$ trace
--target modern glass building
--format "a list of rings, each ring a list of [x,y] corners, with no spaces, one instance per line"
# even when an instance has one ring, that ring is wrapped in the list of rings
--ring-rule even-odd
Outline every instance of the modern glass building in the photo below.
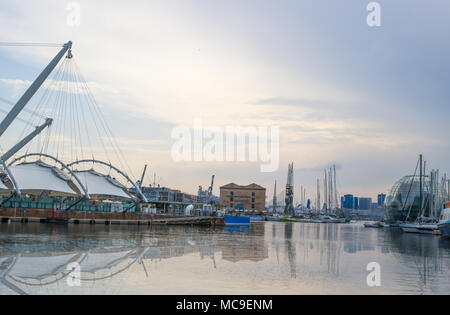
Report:
[[[348,209],[354,209],[354,196],[350,194],[348,194],[343,196],[343,208]]]
[[[401,221],[412,221],[416,220],[420,212],[420,176],[414,176],[406,176],[395,183],[386,197],[385,206],[387,219],[392,222]],[[429,217],[433,210],[433,200],[430,187],[431,181],[429,176],[423,176],[423,193],[422,202],[425,216]],[[437,216],[439,216],[444,204],[446,200],[446,195],[445,188],[441,187],[437,187],[434,200],[438,211]]]
[[[377,204],[379,207],[383,207],[385,203],[386,195],[387,194],[378,194],[377,199]]]
[[[359,200],[359,209],[362,210],[367,210],[371,209],[372,205],[372,198],[366,198],[360,197]]]

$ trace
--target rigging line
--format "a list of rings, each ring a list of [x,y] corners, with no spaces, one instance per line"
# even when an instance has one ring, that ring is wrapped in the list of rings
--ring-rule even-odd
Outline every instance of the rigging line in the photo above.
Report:
[[[72,98],[73,92],[73,82],[69,80],[71,82],[70,83],[68,87],[68,95],[69,95],[67,103],[68,103],[68,110],[67,108],[68,114],[68,118],[69,120],[67,125],[66,126],[69,142],[69,156],[70,154],[69,160],[73,162],[73,142],[74,144],[73,137],[73,123],[72,125],[73,117],[73,107],[72,103],[73,97]],[[71,73],[72,64],[69,61],[69,67],[70,71],[69,72],[70,78],[72,78]]]
[[[82,130],[80,122],[79,112],[84,112],[83,105],[81,101],[81,95],[78,93],[82,93],[82,89],[80,89],[80,83],[76,75],[76,69],[74,61],[73,63],[72,61],[74,79],[77,84],[76,86],[77,90],[76,98],[75,99],[78,103],[76,104],[81,104],[76,108],[75,115],[75,127],[78,132],[78,133],[80,144],[81,159],[85,159],[84,146],[83,142]],[[89,133],[86,128],[86,136],[89,140]],[[90,141],[88,141],[88,142],[90,146]],[[89,149],[92,150],[92,147]]]
[[[84,123],[83,125],[87,136],[88,146],[89,146],[91,155],[93,158],[94,160],[94,154],[93,149],[94,149],[92,145],[90,136],[88,131],[87,120],[85,116],[84,110],[82,108],[81,113],[81,121],[85,122]],[[79,124],[79,119],[78,122]]]
[[[59,92],[57,85],[60,81],[63,75],[65,65],[63,61],[59,67],[57,72],[54,75],[50,85],[47,90],[45,94],[41,99],[40,103],[38,104],[38,108],[45,106],[42,104],[47,103],[47,109],[49,112],[49,116],[53,118],[55,123],[52,127],[48,129],[42,151],[46,150],[45,151],[47,154],[50,145],[50,141],[53,134],[53,131],[57,129],[58,122],[55,118],[55,115],[58,98]],[[53,90],[53,85],[55,87]]]
[[[53,116],[55,123],[55,125],[52,131],[51,137],[53,137],[52,142],[50,145],[50,150],[54,155],[58,153],[59,141],[59,130],[61,126],[60,120],[61,112],[61,103],[62,93],[61,88],[57,88],[56,95],[54,103],[54,112]],[[64,59],[63,64],[63,66],[61,76],[61,81],[64,80],[65,76],[65,70],[67,65]],[[56,157],[58,157],[57,154]]]
[[[57,133],[56,148],[56,157],[60,157],[59,153],[60,151],[61,141],[63,140],[61,136],[62,135],[63,125],[63,116],[65,108],[64,107],[64,95],[65,97],[64,91],[62,87],[60,87],[60,98],[58,102],[57,103],[59,107],[58,114],[58,121],[57,119],[58,125]],[[63,78],[60,82],[65,82],[67,77],[67,59],[64,60],[65,66],[64,71]]]
[[[76,70],[74,66],[74,62],[71,63],[72,67],[72,73],[74,81],[76,84],[75,86],[76,90],[74,100],[75,107],[74,108],[74,115],[73,119],[74,125],[75,137],[78,137],[79,144],[81,156],[81,159],[84,159],[85,155],[84,152],[84,148],[82,130],[80,124],[79,111],[83,112],[83,104],[79,101],[80,97],[79,84],[78,78],[76,76]],[[89,133],[87,132],[85,137],[89,137]],[[76,158],[78,161],[78,152],[76,152],[77,157]]]
[[[32,115],[35,115],[43,119],[44,119],[48,118],[44,116],[39,114],[32,110],[25,108],[23,108],[23,111],[28,113]],[[0,101],[1,101],[6,104],[13,106],[15,106],[16,105],[12,102],[2,97],[0,97]]]
[[[54,142],[50,143],[51,139],[53,135],[53,131],[57,132],[58,120],[54,118],[57,112],[57,106],[59,101],[60,89],[56,88],[54,93],[49,94],[48,97],[47,101],[50,106],[49,108],[51,112],[51,117],[53,117],[55,121],[55,126],[49,130],[46,146],[46,153],[50,152],[49,151],[50,146],[54,146]],[[54,82],[55,86],[58,82],[61,82],[64,73],[65,65],[66,65],[63,61],[61,64],[58,72],[55,76]],[[53,105],[52,103],[52,97],[54,97]]]
[[[106,156],[109,160],[108,151],[103,141],[101,133],[97,123],[95,122],[94,118],[95,116],[90,106],[89,101],[85,94],[89,92],[85,90],[85,89],[81,82],[82,81],[79,74],[79,70],[76,65],[76,62],[74,62],[74,66],[75,70],[74,73],[77,79],[77,81],[80,85],[80,88],[82,92],[78,99],[81,105],[82,103],[83,105],[83,96],[86,100],[87,106],[91,114],[90,116],[93,123],[97,131],[98,136],[100,143],[102,146],[104,150]],[[88,130],[87,123],[88,119],[84,116],[84,110],[81,111],[83,117],[84,125],[88,138],[89,144],[90,142],[90,138]],[[92,156],[94,156],[93,151],[92,152],[93,148],[91,144],[91,152]],[[80,106],[81,109],[84,106]]]
[[[109,156],[108,151],[102,138],[102,135],[99,128],[98,124],[96,124],[94,119],[95,115],[92,109],[88,98],[84,95],[87,101],[87,107],[91,114],[91,118],[94,125],[97,131],[99,140],[104,150],[106,156],[108,160],[110,160]],[[76,67],[76,73],[77,79],[80,83],[81,81],[80,75],[79,73],[79,69]],[[83,90],[84,92],[85,88],[83,85]],[[76,63],[74,63],[75,65],[76,66]],[[85,92],[88,93],[88,91]],[[80,98],[81,100],[81,95]]]
[[[50,84],[44,88],[43,94],[38,102],[36,107],[35,110],[28,110],[35,114],[35,117],[30,117],[30,121],[34,122],[38,116],[43,117],[41,118],[46,118],[45,116],[38,114],[39,111],[44,103],[45,100],[50,99],[50,91],[52,90],[53,86],[58,79],[61,72],[60,73],[62,66],[62,62],[57,69],[56,72],[53,73],[52,80],[50,80]],[[45,140],[41,134],[38,136],[40,142],[43,139],[42,141],[46,141]],[[32,144],[30,143],[28,147],[27,148],[27,154],[29,149],[30,149]],[[39,152],[39,148],[42,154],[42,148],[37,147]],[[47,132],[51,127],[50,125],[47,129]],[[48,136],[48,131],[47,134]]]
[[[135,178],[131,169],[128,164],[126,159],[117,142],[111,130],[108,125],[99,105],[94,101],[95,106],[96,104],[96,109],[98,112],[99,119],[103,122],[103,126],[108,136],[108,140],[110,141],[111,145],[115,152],[118,158],[122,168],[126,169],[129,174],[133,177]]]
[[[70,87],[70,83],[69,76],[66,81],[64,81],[66,86],[65,90],[63,90],[64,95],[62,104],[63,108],[63,119],[61,129],[61,134],[62,140],[61,144],[62,148],[62,152],[61,159],[63,160],[65,156],[66,140],[65,142],[66,138],[65,134],[66,130],[65,126],[67,126],[66,121],[67,121],[68,103],[70,96],[69,91]],[[70,63],[68,60],[68,77],[70,74]]]
[[[74,81],[77,85],[74,85],[76,90],[74,100],[74,115],[73,119],[74,127],[74,131],[76,138],[78,135],[80,144],[81,159],[84,159],[85,156],[84,151],[83,137],[82,133],[83,129],[81,127],[80,120],[80,116],[79,112],[84,113],[83,106],[81,99],[80,93],[83,93],[82,89],[80,89],[79,82],[73,62],[72,63],[72,73]],[[88,143],[89,149],[92,153],[92,144],[91,146],[89,131],[85,127],[86,133],[86,138],[88,139]],[[84,119],[84,124],[86,124],[86,119]],[[78,159],[78,151],[77,153],[77,161]]]
[[[75,105],[74,98],[76,98],[76,96],[70,98],[71,119],[71,125],[70,123],[71,129],[71,137],[69,138],[73,139],[76,137],[75,128],[75,114],[76,110]],[[71,161],[74,161],[76,156],[74,153],[77,147],[77,144],[75,140],[75,147],[73,144],[74,141],[70,141],[71,145]],[[73,63],[70,63],[71,67],[72,69],[73,67]],[[73,76],[73,72],[72,70],[72,74]]]
[[[30,46],[37,47],[35,46],[48,47],[63,47],[64,45],[65,44],[53,43],[26,43],[8,42],[0,42],[0,46],[15,46],[19,47],[26,46],[26,47]]]
[[[97,108],[99,107],[95,100],[95,99],[92,94],[87,83],[78,67],[75,61],[75,64],[77,68],[77,72],[80,78],[80,81],[83,86],[86,93],[84,96],[90,107],[92,105],[92,109],[91,107],[88,108],[91,110],[91,113],[93,109],[93,114],[98,117],[101,124],[101,126],[104,130],[108,140],[109,135],[108,128],[105,127],[105,122],[106,122],[99,113]],[[116,150],[111,140],[110,142],[113,150],[117,151]],[[120,159],[120,156],[115,152],[118,158]],[[103,137],[101,137],[101,138],[103,142]],[[121,164],[123,163],[120,160]],[[110,160],[109,156],[108,159]]]
[[[414,180],[416,176],[418,167],[419,167],[420,159],[419,159],[416,164],[416,165],[413,177],[412,177],[410,185],[406,198],[405,203],[402,208],[402,212],[404,211],[406,203],[407,203],[409,196],[409,195],[411,191]],[[405,223],[409,218],[412,207],[412,203],[409,208],[408,214],[407,215],[405,219]]]
[[[33,125],[26,120],[19,117],[16,117],[15,119],[32,127],[38,127],[34,125]],[[0,109],[0,113],[1,112],[7,115],[9,112],[9,111],[2,109]]]

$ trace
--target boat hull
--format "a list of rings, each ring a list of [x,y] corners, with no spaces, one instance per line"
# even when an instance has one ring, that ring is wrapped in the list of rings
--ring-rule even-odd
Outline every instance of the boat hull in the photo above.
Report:
[[[438,227],[443,237],[450,238],[450,221],[442,223],[440,223],[438,225]]]
[[[250,217],[250,221],[256,221],[254,222],[262,221],[266,221],[266,218],[264,217]]]
[[[225,225],[231,226],[232,225],[250,225],[250,217],[240,216],[225,216]]]
[[[429,234],[434,234],[437,229],[438,231],[438,226],[435,224],[405,224],[400,226],[404,232],[409,233]]]
[[[407,224],[403,225],[400,225],[401,228],[403,232],[408,233],[419,233],[419,230],[417,229],[417,225],[411,224]]]

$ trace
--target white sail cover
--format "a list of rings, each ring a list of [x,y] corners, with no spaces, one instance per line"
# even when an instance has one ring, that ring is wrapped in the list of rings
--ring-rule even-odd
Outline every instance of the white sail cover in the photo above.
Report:
[[[103,195],[120,197],[128,199],[131,199],[131,196],[126,193],[122,188],[115,185],[105,176],[97,173],[93,171],[78,171],[74,172],[86,188],[90,195]],[[79,187],[78,183],[75,184]]]
[[[37,163],[30,163],[26,164],[22,164],[8,167],[22,192],[33,191],[48,191],[67,194],[70,195],[78,195],[69,185],[69,182],[56,175],[52,168],[43,166]]]

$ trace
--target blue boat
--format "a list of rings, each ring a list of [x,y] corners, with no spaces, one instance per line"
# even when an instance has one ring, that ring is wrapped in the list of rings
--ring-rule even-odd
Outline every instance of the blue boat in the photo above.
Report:
[[[242,216],[225,216],[225,225],[250,225],[250,217]]]

